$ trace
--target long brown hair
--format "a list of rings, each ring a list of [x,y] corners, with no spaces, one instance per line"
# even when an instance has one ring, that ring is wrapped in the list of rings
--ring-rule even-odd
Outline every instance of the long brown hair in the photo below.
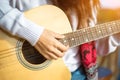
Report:
[[[99,1],[97,0],[51,0],[53,4],[59,7],[60,8],[65,12],[68,17],[68,18],[72,26],[73,24],[72,23],[72,19],[71,15],[74,11],[78,20],[78,22],[77,29],[78,29],[89,26],[89,24],[88,24],[91,20],[94,21],[95,21],[95,17],[96,18],[94,14],[96,14],[97,11],[99,6]]]

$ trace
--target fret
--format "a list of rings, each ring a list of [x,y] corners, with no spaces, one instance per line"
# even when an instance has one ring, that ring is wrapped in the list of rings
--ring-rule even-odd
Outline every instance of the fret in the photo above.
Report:
[[[113,34],[119,31],[119,26],[117,26],[117,21],[113,21],[108,23],[111,27],[112,29],[111,34]]]
[[[82,30],[78,30],[80,31],[76,33],[79,33],[79,37],[78,37],[81,43],[82,43],[86,40],[84,40],[84,36],[82,34]]]
[[[100,26],[102,29],[103,38],[104,37],[106,37],[108,33],[107,32],[106,28],[104,24],[100,24]]]
[[[73,38],[73,34],[71,33],[68,35],[69,39],[68,37],[69,42],[69,46],[72,46],[73,44],[73,40],[74,40]]]
[[[90,27],[86,29],[86,33],[88,38],[88,41],[91,41],[93,38],[91,31],[92,33],[92,31]]]
[[[81,37],[81,39],[79,36],[79,38],[83,43],[85,40],[83,30],[82,28],[80,31],[79,29],[79,33]]]
[[[120,30],[120,19],[118,23],[119,26],[118,27],[119,29],[117,30]]]
[[[90,39],[88,33],[89,35],[88,29],[85,29],[86,39],[85,43],[86,41],[87,43]]]
[[[111,28],[111,35],[113,33],[115,29],[114,28],[116,27],[113,26],[109,26],[109,31]]]
[[[118,21],[116,21],[116,26],[117,24],[116,28],[117,26],[117,32],[119,32],[120,30],[120,22]]]
[[[65,45],[70,45],[68,46],[73,47],[81,44],[95,40],[109,36],[114,34],[120,32],[120,20],[115,20],[117,21],[113,21],[101,24],[95,25],[94,27],[90,27],[82,29],[72,32],[71,32],[63,35],[67,36],[63,39],[59,41],[61,42]]]
[[[79,35],[80,33],[79,41],[80,39],[82,43],[83,42],[85,41],[82,30],[79,30]]]
[[[89,29],[90,33],[89,37],[91,34],[90,40],[93,40],[94,38],[93,33],[94,35],[92,28],[90,27]]]
[[[85,29],[87,37],[87,38],[86,42],[90,41],[90,35],[91,37],[90,32],[88,27],[87,29]]]
[[[83,37],[80,36],[80,32],[77,31],[73,34],[75,34],[75,39],[76,45],[80,44],[82,39],[81,38]]]
[[[88,41],[88,37],[86,31],[86,29],[81,30],[83,31],[84,38],[84,42],[87,42]]]
[[[88,42],[89,40],[88,41],[88,36],[85,28],[84,30],[83,28],[82,33],[83,31],[83,36],[84,42]]]
[[[94,29],[95,33],[92,35],[95,35],[95,38],[98,38],[99,35],[96,33],[98,33],[97,29],[97,25]]]
[[[63,40],[62,38],[62,42],[65,46],[69,45],[68,40],[69,39],[65,38]]]
[[[114,27],[113,25],[113,29],[114,33],[119,32],[119,28],[120,24],[119,26],[118,21],[114,21],[115,25]]]
[[[73,46],[77,44],[76,39],[75,33],[73,31],[72,36],[74,37],[71,37],[71,46]]]
[[[74,31],[73,33],[72,36],[73,34],[72,41],[72,46],[75,45],[76,45],[76,37]]]
[[[118,32],[118,30],[117,23],[115,22],[116,21],[112,22],[111,26],[112,24],[111,28],[113,33],[111,34]]]
[[[116,29],[117,27],[116,33],[119,32],[120,32],[120,20],[116,21]]]
[[[118,30],[115,22],[111,24],[113,24],[111,27],[112,32],[114,33]]]
[[[102,29],[98,26],[96,26],[95,28],[96,34],[95,32],[96,36],[97,40],[98,39],[102,37],[103,36],[101,30]]]
[[[92,27],[90,28],[91,34],[94,40],[97,38],[96,29],[96,27]]]
[[[73,45],[77,45],[77,41],[78,43],[77,39],[77,35],[74,31],[73,33],[72,36],[73,34],[72,43]]]
[[[117,23],[111,23],[114,25],[110,26],[110,27],[113,33],[116,32],[117,29],[116,24]]]
[[[65,38],[58,40],[66,46],[69,45],[68,37],[65,37]]]
[[[71,45],[70,39],[71,35],[70,34],[72,33],[66,33],[68,34],[64,34],[67,41],[68,41],[68,45]]]
[[[103,28],[100,24],[99,27],[99,29],[98,27],[100,37],[98,38],[101,38],[105,36],[104,33]],[[103,25],[104,25],[104,24],[103,23]]]
[[[110,22],[109,24],[105,24],[106,32],[107,30],[107,35],[106,35],[107,37],[110,33],[111,35],[111,30],[112,30]]]

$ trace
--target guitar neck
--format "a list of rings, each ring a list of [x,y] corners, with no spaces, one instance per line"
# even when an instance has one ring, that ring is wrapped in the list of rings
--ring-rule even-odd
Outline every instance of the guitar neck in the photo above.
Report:
[[[117,21],[113,21],[101,24],[96,25],[93,27],[89,27],[85,28],[72,32],[64,34],[66,37],[65,38],[60,40],[60,43],[61,41],[64,45],[68,45],[68,43],[70,47],[74,47],[79,45],[85,43],[96,40],[109,36],[120,32],[120,20],[115,20]]]

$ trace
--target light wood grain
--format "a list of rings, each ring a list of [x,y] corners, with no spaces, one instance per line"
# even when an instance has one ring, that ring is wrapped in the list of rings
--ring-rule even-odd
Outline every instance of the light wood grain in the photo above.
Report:
[[[18,40],[20,39],[15,37],[14,37],[0,29],[0,80],[70,80],[71,76],[70,72],[69,71],[64,63],[62,59],[59,59],[54,61],[47,67],[41,70],[36,70],[36,71],[26,68],[19,62],[17,57],[16,54],[15,48]],[[37,24],[41,26],[43,26],[48,29],[62,34],[65,33],[72,31],[70,27],[70,26],[69,22],[66,16],[63,11],[54,6],[48,5],[44,5],[30,10],[24,13],[26,17]],[[11,48],[13,48],[12,51],[13,52],[10,52]]]

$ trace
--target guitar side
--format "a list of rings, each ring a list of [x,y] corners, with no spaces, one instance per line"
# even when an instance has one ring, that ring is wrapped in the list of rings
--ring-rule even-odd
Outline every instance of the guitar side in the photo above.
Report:
[[[53,60],[46,68],[39,70],[32,70],[28,68],[27,68],[20,63],[18,58],[16,54],[17,53],[16,46],[16,45],[19,40],[19,38],[15,37],[12,36],[0,29],[0,76],[0,80],[70,80],[71,76],[70,72],[69,71],[61,58],[57,60]],[[30,10],[26,12],[24,12],[25,16],[26,17],[37,24],[41,26],[43,26],[48,29],[56,32],[62,34],[67,33],[72,31],[70,27],[70,24],[66,16],[63,11],[62,11],[58,8],[54,6],[48,5],[44,5]],[[21,52],[20,54],[22,54],[22,49]],[[5,50],[7,51],[4,51]]]

